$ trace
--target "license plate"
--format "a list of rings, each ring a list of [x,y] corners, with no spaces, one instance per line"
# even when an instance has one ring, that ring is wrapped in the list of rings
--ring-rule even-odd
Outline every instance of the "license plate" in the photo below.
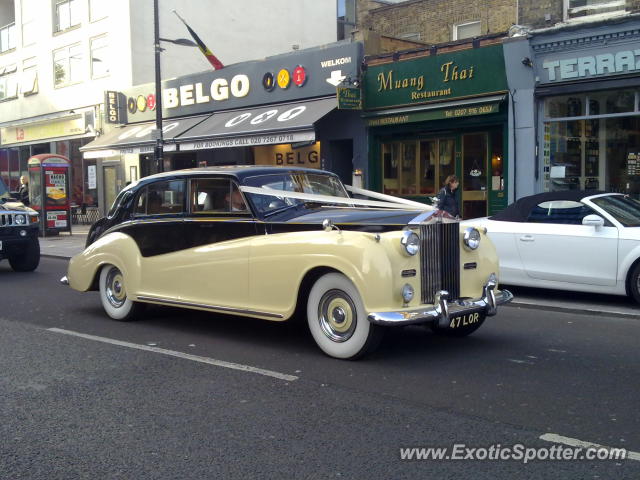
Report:
[[[453,329],[457,329],[476,324],[483,320],[484,316],[484,313],[480,311],[474,312],[468,312],[464,314],[452,317],[450,318],[449,328]]]

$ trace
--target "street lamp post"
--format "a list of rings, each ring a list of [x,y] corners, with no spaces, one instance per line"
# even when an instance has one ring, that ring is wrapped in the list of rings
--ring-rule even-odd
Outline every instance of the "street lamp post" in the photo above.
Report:
[[[159,29],[158,0],[154,0],[154,44],[155,66],[155,91],[156,127],[156,140],[154,154],[158,172],[164,172],[162,118],[162,92],[161,79],[160,56],[161,49],[160,44]]]

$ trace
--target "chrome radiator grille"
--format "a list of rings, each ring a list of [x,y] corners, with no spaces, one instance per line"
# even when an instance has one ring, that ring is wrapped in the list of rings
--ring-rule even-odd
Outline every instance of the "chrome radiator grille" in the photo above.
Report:
[[[427,304],[434,303],[436,291],[444,290],[448,291],[451,299],[457,299],[460,294],[460,262],[459,223],[437,223],[420,226],[421,248],[421,267],[422,303]]]
[[[0,214],[0,226],[12,226],[14,223],[13,215],[11,214]]]

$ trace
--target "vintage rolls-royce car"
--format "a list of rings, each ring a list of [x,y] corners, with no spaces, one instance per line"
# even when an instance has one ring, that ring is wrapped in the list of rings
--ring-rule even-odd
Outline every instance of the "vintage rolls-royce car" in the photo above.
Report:
[[[437,332],[464,337],[477,329],[499,306],[513,298],[509,291],[498,291],[498,262],[494,248],[481,228],[467,228],[428,206],[407,200],[352,188],[352,197],[336,175],[323,171],[298,168],[239,166],[175,171],[149,176],[122,190],[107,215],[91,227],[85,251],[69,260],[68,275],[61,280],[78,291],[99,290],[102,304],[110,318],[129,321],[148,303],[228,313],[280,321],[305,312],[312,336],[324,353],[337,358],[355,358],[376,347],[384,327],[426,323]]]

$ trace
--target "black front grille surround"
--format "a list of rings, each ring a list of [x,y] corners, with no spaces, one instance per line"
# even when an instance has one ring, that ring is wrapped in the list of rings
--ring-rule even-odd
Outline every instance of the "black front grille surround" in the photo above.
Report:
[[[457,299],[460,295],[460,241],[459,222],[446,223],[435,222],[430,224],[420,226],[421,249],[420,249],[422,304],[434,304],[436,292],[443,290],[448,291],[450,299]]]

